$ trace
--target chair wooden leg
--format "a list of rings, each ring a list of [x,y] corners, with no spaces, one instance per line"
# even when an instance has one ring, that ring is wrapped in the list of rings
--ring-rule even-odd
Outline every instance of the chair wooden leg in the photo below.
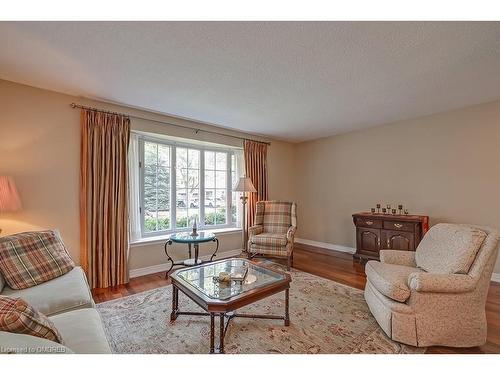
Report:
[[[293,255],[289,255],[288,258],[287,270],[290,271],[293,263],[292,256]]]

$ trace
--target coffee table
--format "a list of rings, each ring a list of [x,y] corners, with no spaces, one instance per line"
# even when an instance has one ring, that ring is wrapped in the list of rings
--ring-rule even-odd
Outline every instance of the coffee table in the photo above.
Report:
[[[284,321],[284,326],[289,326],[290,322],[289,311],[289,291],[291,279],[289,274],[268,268],[246,259],[234,258],[195,266],[174,271],[171,275],[172,287],[172,303],[171,322],[175,321],[179,315],[210,316],[210,353],[224,353],[224,338],[231,319],[238,318],[278,319]],[[285,311],[283,316],[275,315],[240,314],[234,311],[240,308],[283,291],[285,292]],[[230,272],[243,267],[248,267],[248,272],[243,283],[232,281],[228,284],[221,283],[213,279],[221,272]],[[183,311],[179,309],[178,294],[179,290],[202,308],[206,312]],[[215,348],[215,316],[219,316],[219,347]]]

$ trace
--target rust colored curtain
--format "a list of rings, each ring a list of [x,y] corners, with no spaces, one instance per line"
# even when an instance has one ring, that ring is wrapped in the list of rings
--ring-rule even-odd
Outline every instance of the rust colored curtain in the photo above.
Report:
[[[129,248],[128,231],[128,149],[130,134],[130,119],[119,115],[105,113],[89,110],[81,110],[81,175],[80,206],[81,238],[81,263],[86,272],[91,288],[100,288],[122,284],[128,282],[128,252]]]
[[[253,225],[255,217],[256,202],[268,199],[268,189],[267,166],[267,144],[245,140],[244,144],[244,155],[246,176],[250,178],[257,191],[256,193],[249,193],[248,199],[246,225],[245,231],[246,230]]]

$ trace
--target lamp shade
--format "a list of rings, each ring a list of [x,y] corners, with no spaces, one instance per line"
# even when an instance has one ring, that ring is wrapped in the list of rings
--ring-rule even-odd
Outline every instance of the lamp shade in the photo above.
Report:
[[[7,176],[0,176],[0,212],[19,211],[22,207],[20,198],[16,187],[14,181],[11,177]]]
[[[236,185],[233,189],[233,191],[240,192],[257,192],[250,178],[246,177],[241,177]]]

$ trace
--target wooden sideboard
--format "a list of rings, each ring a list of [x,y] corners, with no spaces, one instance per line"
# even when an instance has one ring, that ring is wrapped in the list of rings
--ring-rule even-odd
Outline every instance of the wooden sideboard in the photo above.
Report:
[[[356,252],[354,256],[359,259],[379,259],[379,251],[382,249],[389,249],[415,251],[423,236],[427,232],[429,225],[429,216],[410,215],[374,214],[367,212],[353,214],[353,220],[356,227]]]

